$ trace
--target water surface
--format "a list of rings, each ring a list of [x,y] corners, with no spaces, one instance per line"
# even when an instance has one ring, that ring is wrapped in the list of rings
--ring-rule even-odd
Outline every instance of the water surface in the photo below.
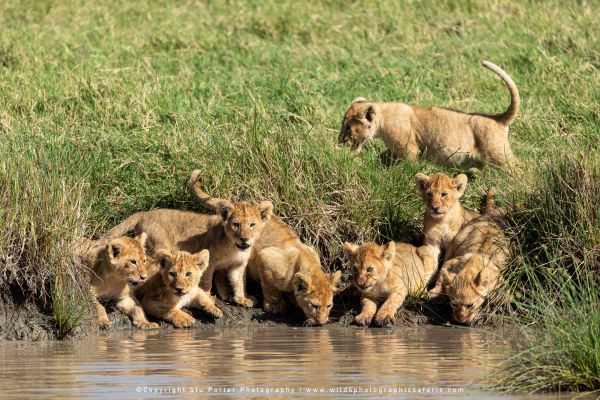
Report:
[[[36,397],[61,399],[74,398],[192,398],[201,396],[251,398],[288,398],[300,395],[314,398],[347,396],[377,398],[384,397],[426,399],[434,398],[461,399],[529,398],[482,391],[478,380],[503,358],[502,354],[508,347],[508,341],[501,333],[448,327],[427,326],[407,329],[367,329],[334,327],[312,328],[273,327],[243,330],[172,330],[113,332],[99,336],[71,342],[43,342],[39,343],[9,342],[0,343],[2,374],[0,382],[0,396],[7,398],[29,398]],[[538,398],[558,398],[549,394]]]

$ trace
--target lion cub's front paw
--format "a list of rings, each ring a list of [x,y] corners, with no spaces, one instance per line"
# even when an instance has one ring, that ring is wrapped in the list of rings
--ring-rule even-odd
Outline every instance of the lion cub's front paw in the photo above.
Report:
[[[112,326],[112,322],[106,318],[101,318],[103,319],[98,319],[98,322],[97,322],[100,329],[107,330],[111,328]]]
[[[264,302],[263,306],[263,310],[266,312],[276,314],[280,314],[286,311],[286,306],[285,302],[281,301],[272,301],[270,302]]]
[[[222,318],[224,314],[223,313],[221,309],[220,309],[216,306],[210,306],[212,307],[207,307],[205,310],[207,313],[215,318]]]
[[[195,323],[195,319],[190,315],[184,312],[182,312],[175,315],[172,319],[172,324],[177,328],[186,328],[190,327]]]
[[[393,325],[395,321],[395,312],[391,310],[389,310],[381,309],[377,314],[375,318],[375,323],[380,326],[391,325]]]
[[[160,327],[158,323],[146,321],[142,321],[134,325],[139,329],[156,329]]]
[[[234,297],[234,301],[235,303],[244,307],[248,307],[249,308],[254,306],[255,302],[253,299],[246,297]]]
[[[373,317],[372,315],[365,314],[361,313],[355,317],[354,322],[358,325],[362,326],[366,326],[370,325]]]

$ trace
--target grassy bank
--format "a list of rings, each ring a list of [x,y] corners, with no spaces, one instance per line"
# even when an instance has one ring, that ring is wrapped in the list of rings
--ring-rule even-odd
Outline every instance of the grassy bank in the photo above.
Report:
[[[593,158],[583,161],[563,157],[541,167],[536,181],[522,210],[514,215],[513,226],[515,230],[513,237],[519,252],[517,265],[509,271],[508,282],[516,298],[512,305],[524,340],[519,345],[519,351],[500,367],[492,379],[496,386],[504,390],[534,392],[555,390],[564,391],[579,391],[600,390],[600,293],[598,289],[600,282],[600,215],[597,206],[600,201],[600,168],[597,159]]]
[[[506,109],[509,95],[501,82],[478,64],[486,58],[507,69],[519,87],[523,101],[521,114],[511,128],[512,147],[524,164],[524,176],[511,177],[489,169],[472,182],[464,202],[475,208],[484,189],[495,185],[500,191],[500,201],[526,204],[515,224],[515,241],[524,254],[511,284],[523,292],[554,275],[553,265],[573,274],[582,259],[598,240],[599,219],[579,218],[577,206],[559,219],[564,227],[577,220],[579,225],[563,232],[551,223],[557,218],[531,199],[558,199],[563,188],[552,189],[552,171],[544,167],[570,153],[580,161],[598,156],[600,117],[600,76],[598,4],[573,1],[522,2],[450,1],[426,2],[246,2],[210,3],[191,1],[172,2],[8,1],[0,4],[0,119],[2,182],[2,233],[0,245],[3,277],[13,272],[19,284],[31,299],[42,298],[58,319],[77,322],[78,311],[71,306],[73,297],[86,289],[65,249],[83,237],[96,235],[135,211],[158,207],[200,209],[184,186],[191,170],[201,168],[206,190],[220,197],[273,201],[276,209],[305,239],[319,248],[326,268],[342,268],[340,243],[344,240],[395,240],[418,242],[421,238],[421,204],[414,191],[415,172],[459,172],[423,162],[384,166],[379,159],[380,142],[358,155],[334,147],[342,114],[356,96],[493,113]],[[524,308],[531,320],[540,317]],[[576,204],[587,199],[566,198]]]

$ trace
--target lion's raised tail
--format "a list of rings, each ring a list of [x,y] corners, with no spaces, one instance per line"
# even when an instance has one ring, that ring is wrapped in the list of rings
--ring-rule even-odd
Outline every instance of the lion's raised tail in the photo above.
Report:
[[[509,126],[515,119],[520,109],[520,98],[517,86],[509,75],[502,69],[500,67],[489,61],[483,61],[482,65],[497,74],[506,84],[511,96],[511,101],[509,107],[504,113],[493,116],[492,118],[501,123],[505,126]]]
[[[103,239],[112,239],[120,237],[126,234],[127,232],[132,231],[141,220],[145,213],[146,212],[138,212],[130,216],[107,232],[103,237]]]
[[[199,179],[201,171],[199,170],[194,170],[191,175],[188,185],[189,190],[205,205],[209,208],[216,211],[222,199],[212,197],[202,190],[200,186]]]

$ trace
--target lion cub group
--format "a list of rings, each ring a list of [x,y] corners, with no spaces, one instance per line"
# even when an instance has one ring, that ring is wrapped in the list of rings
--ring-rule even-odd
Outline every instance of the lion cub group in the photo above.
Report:
[[[274,214],[271,202],[251,203],[212,198],[201,190],[197,181],[198,171],[193,172],[189,187],[204,204],[215,211],[214,215],[165,209],[136,213],[113,228],[84,252],[83,258],[92,269],[91,287],[100,327],[109,328],[111,324],[100,300],[111,299],[116,301],[116,308],[131,317],[134,326],[142,329],[157,328],[158,324],[147,321],[146,314],[182,328],[192,326],[196,320],[183,308],[198,308],[216,319],[224,316],[211,295],[213,280],[218,297],[245,307],[255,306],[255,300],[246,295],[246,275],[259,283],[262,289],[262,305],[265,312],[282,313],[287,309],[286,296],[304,312],[307,326],[328,323],[334,295],[340,288],[341,272],[326,273],[321,266],[318,251],[302,242],[290,227]],[[502,211],[494,207],[493,193],[489,193],[485,210],[481,213],[467,209],[459,202],[467,186],[467,177],[461,174],[454,178],[441,174],[430,175],[416,174],[417,187],[426,207],[424,222],[425,239],[421,248],[405,243],[390,242],[384,245],[343,243],[351,267],[354,284],[361,294],[361,310],[354,320],[357,325],[384,325],[393,323],[397,312],[408,296],[422,294],[431,282],[430,297],[449,299],[456,322],[471,323],[488,293],[497,286],[508,255],[508,243],[502,231]],[[442,252],[446,255],[438,272],[439,259]],[[133,238],[124,235],[132,231],[138,235]]]

